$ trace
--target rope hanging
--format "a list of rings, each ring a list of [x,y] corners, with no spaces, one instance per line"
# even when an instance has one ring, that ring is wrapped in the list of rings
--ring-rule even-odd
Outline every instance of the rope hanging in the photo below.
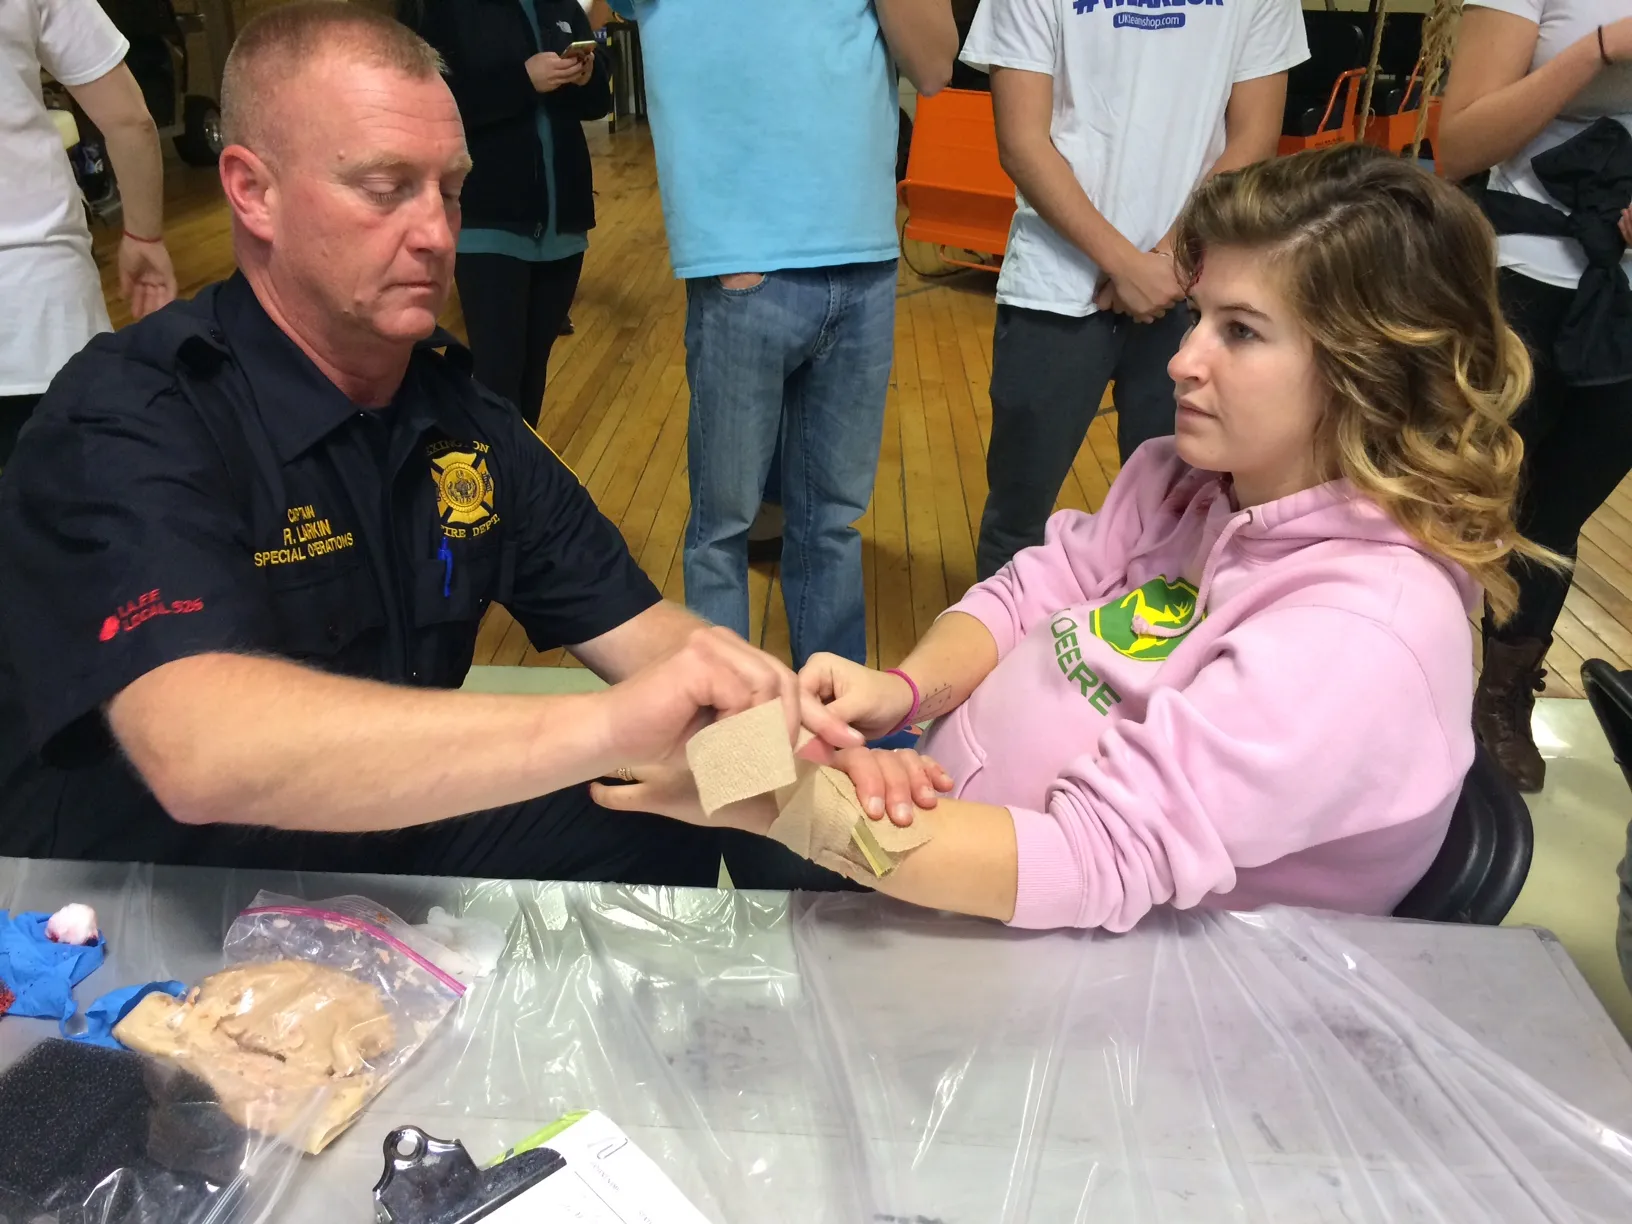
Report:
[[[1456,42],[1464,0],[1436,0],[1435,6],[1424,22],[1421,57],[1422,71],[1419,93],[1419,108],[1411,153],[1413,161],[1419,156],[1427,126],[1430,102],[1438,93]]]
[[[1360,107],[1355,139],[1363,142],[1372,111],[1373,95],[1378,74],[1383,31],[1387,15],[1387,0],[1380,0],[1375,17],[1370,55],[1364,79],[1364,90]]]

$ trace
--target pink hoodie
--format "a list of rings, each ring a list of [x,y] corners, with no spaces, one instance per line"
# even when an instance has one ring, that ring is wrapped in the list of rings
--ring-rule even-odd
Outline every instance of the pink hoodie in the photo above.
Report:
[[[956,797],[1009,807],[1019,843],[1016,926],[1129,928],[1155,905],[1253,907],[1276,902],[1386,915],[1405,896],[1436,855],[1473,754],[1471,703],[1474,683],[1469,615],[1480,595],[1465,571],[1424,551],[1375,504],[1341,481],[1245,511],[1234,511],[1224,478],[1186,466],[1167,438],[1144,445],[1129,462],[1097,515],[1065,510],[1051,517],[1043,545],[1025,550],[951,609],[979,618],[996,639],[1000,662],[965,704],[935,725],[924,748],[957,779]]]

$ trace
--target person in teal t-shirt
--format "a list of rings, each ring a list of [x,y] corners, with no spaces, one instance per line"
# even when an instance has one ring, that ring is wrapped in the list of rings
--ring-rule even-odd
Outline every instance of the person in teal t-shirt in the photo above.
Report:
[[[687,370],[691,393],[689,451],[692,508],[684,548],[686,604],[703,617],[748,634],[747,539],[782,431],[781,495],[785,513],[782,578],[795,666],[819,650],[864,660],[866,641],[860,537],[854,526],[871,497],[893,350],[897,247],[894,174],[899,130],[895,62],[922,93],[935,93],[950,77],[958,40],[949,0],[612,0],[612,8],[638,21],[666,226],[675,275],[688,283]]]
[[[551,349],[572,304],[594,220],[591,164],[580,122],[605,116],[611,105],[604,51],[586,56],[569,51],[571,44],[594,39],[588,20],[577,0],[405,0],[402,15],[439,51],[448,65],[448,80],[464,120],[474,165],[461,196],[463,226],[458,240],[455,273],[477,380],[516,404],[531,425],[539,421]]]

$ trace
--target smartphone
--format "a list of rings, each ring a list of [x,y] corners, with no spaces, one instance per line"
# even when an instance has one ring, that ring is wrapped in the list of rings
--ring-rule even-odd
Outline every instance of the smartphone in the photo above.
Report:
[[[571,57],[587,58],[593,55],[598,45],[596,41],[592,40],[576,41],[570,44],[565,54]]]

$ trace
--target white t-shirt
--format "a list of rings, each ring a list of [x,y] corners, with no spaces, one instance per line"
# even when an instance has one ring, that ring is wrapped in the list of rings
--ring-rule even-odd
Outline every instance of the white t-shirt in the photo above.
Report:
[[[1608,114],[1632,130],[1632,65],[1623,64],[1603,69],[1526,148],[1491,171],[1489,187],[1560,206],[1539,183],[1529,163],[1536,155],[1571,138],[1596,119]],[[1468,5],[1514,14],[1540,26],[1530,71],[1550,61],[1572,43],[1604,24],[1632,15],[1632,0],[1465,0]],[[1499,264],[1542,282],[1566,288],[1574,288],[1586,266],[1584,253],[1576,240],[1536,235],[1504,235],[1499,238]],[[1632,277],[1632,257],[1629,253],[1622,265]]]
[[[1225,147],[1225,109],[1235,83],[1283,72],[1309,57],[1299,0],[982,0],[961,58],[981,71],[996,66],[1044,73],[1054,77],[1051,137],[1100,214],[1137,248],[1150,249],[1166,234],[1192,191]],[[1019,194],[998,288],[999,302],[1074,316],[1091,315],[1100,269],[1086,254],[1050,227]]]
[[[79,192],[58,131],[42,101],[41,67],[63,85],[76,86],[98,79],[122,63],[129,45],[96,0],[0,0],[0,333],[0,396],[42,393],[61,366],[95,334],[110,328]]]

